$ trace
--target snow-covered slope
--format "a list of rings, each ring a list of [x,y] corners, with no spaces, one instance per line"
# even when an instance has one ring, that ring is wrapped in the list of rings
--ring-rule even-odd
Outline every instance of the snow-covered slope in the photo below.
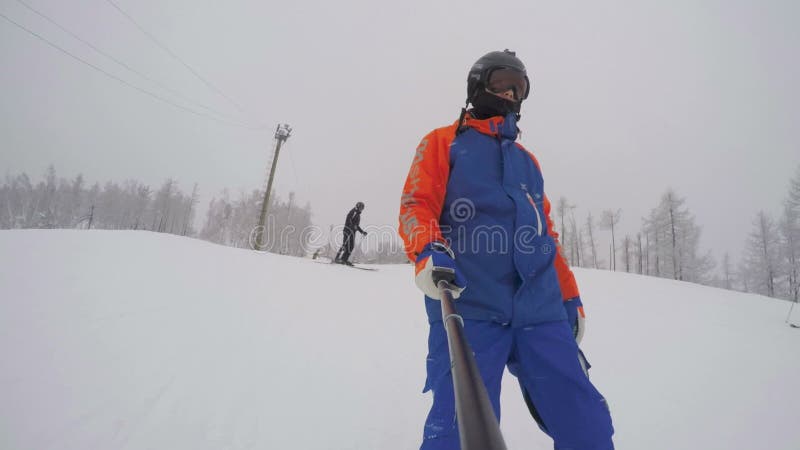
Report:
[[[383,266],[375,273],[292,258],[222,247],[196,240],[143,232],[25,230],[0,233],[0,449],[416,449],[430,398],[420,393],[423,384],[427,326],[421,298],[413,284],[410,266]],[[602,271],[575,270],[589,317],[583,347],[594,366],[591,376],[612,406],[618,449],[800,449],[800,423],[795,409],[800,402],[800,331],[783,324],[788,303],[684,283]],[[505,375],[502,426],[509,449],[550,449],[553,445],[530,420],[513,377]]]

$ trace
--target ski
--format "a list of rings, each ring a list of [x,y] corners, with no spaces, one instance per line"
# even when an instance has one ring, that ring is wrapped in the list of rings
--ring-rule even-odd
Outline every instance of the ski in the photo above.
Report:
[[[368,271],[376,271],[379,269],[375,268],[372,268],[354,265],[338,264],[340,265],[351,268],[356,269]]]
[[[315,260],[315,262],[322,264],[336,265],[339,266],[345,267],[362,270],[369,271],[378,271],[378,269],[377,268],[365,267],[357,265],[352,264],[348,264],[338,263],[334,261],[325,261]]]

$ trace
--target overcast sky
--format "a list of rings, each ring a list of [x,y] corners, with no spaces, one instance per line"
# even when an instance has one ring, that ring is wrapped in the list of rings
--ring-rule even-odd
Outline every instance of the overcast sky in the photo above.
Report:
[[[512,48],[525,63],[533,81],[533,92],[522,108],[523,143],[538,156],[544,171],[546,191],[553,200],[563,195],[578,206],[579,219],[607,208],[623,209],[623,231],[634,232],[668,186],[683,196],[705,231],[701,243],[720,257],[727,249],[737,259],[753,216],[760,209],[777,214],[800,158],[800,1],[658,1],[556,2],[507,0],[503,2],[368,1],[118,0],[113,1],[222,93],[217,93],[140,31],[106,0],[23,0],[59,24],[152,79],[182,94],[184,98],[132,73],[71,37],[15,0],[0,0],[0,13],[107,72],[190,109],[207,113],[199,104],[226,115],[226,121],[266,124],[265,131],[224,124],[161,102],[67,56],[0,17],[0,176],[25,171],[38,179],[51,162],[64,178],[81,173],[91,181],[137,179],[156,187],[168,177],[175,177],[187,193],[198,182],[205,203],[225,187],[234,195],[264,186],[275,124],[287,122],[295,129],[279,159],[276,189],[282,196],[294,190],[301,202],[311,202],[317,225],[340,224],[355,201],[365,201],[364,223],[396,225],[400,194],[416,145],[428,130],[454,122],[464,101],[467,70],[476,59],[488,51]]]

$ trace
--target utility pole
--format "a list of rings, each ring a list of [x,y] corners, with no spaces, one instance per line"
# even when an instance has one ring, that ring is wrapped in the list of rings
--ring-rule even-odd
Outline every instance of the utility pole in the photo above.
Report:
[[[278,124],[274,136],[276,143],[266,191],[262,205],[258,228],[260,231],[257,236],[255,250],[262,250],[264,246],[264,240],[266,233],[266,219],[268,211],[270,195],[280,150],[282,144],[290,137],[292,129],[288,124]]]

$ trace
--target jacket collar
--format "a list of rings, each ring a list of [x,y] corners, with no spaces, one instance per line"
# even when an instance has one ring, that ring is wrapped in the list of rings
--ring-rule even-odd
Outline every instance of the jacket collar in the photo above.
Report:
[[[486,119],[476,119],[468,112],[465,116],[464,121],[461,126],[472,128],[479,132],[490,136],[513,140],[516,139],[519,131],[516,124],[517,120],[516,114],[511,113],[504,117],[500,116],[496,116]]]

